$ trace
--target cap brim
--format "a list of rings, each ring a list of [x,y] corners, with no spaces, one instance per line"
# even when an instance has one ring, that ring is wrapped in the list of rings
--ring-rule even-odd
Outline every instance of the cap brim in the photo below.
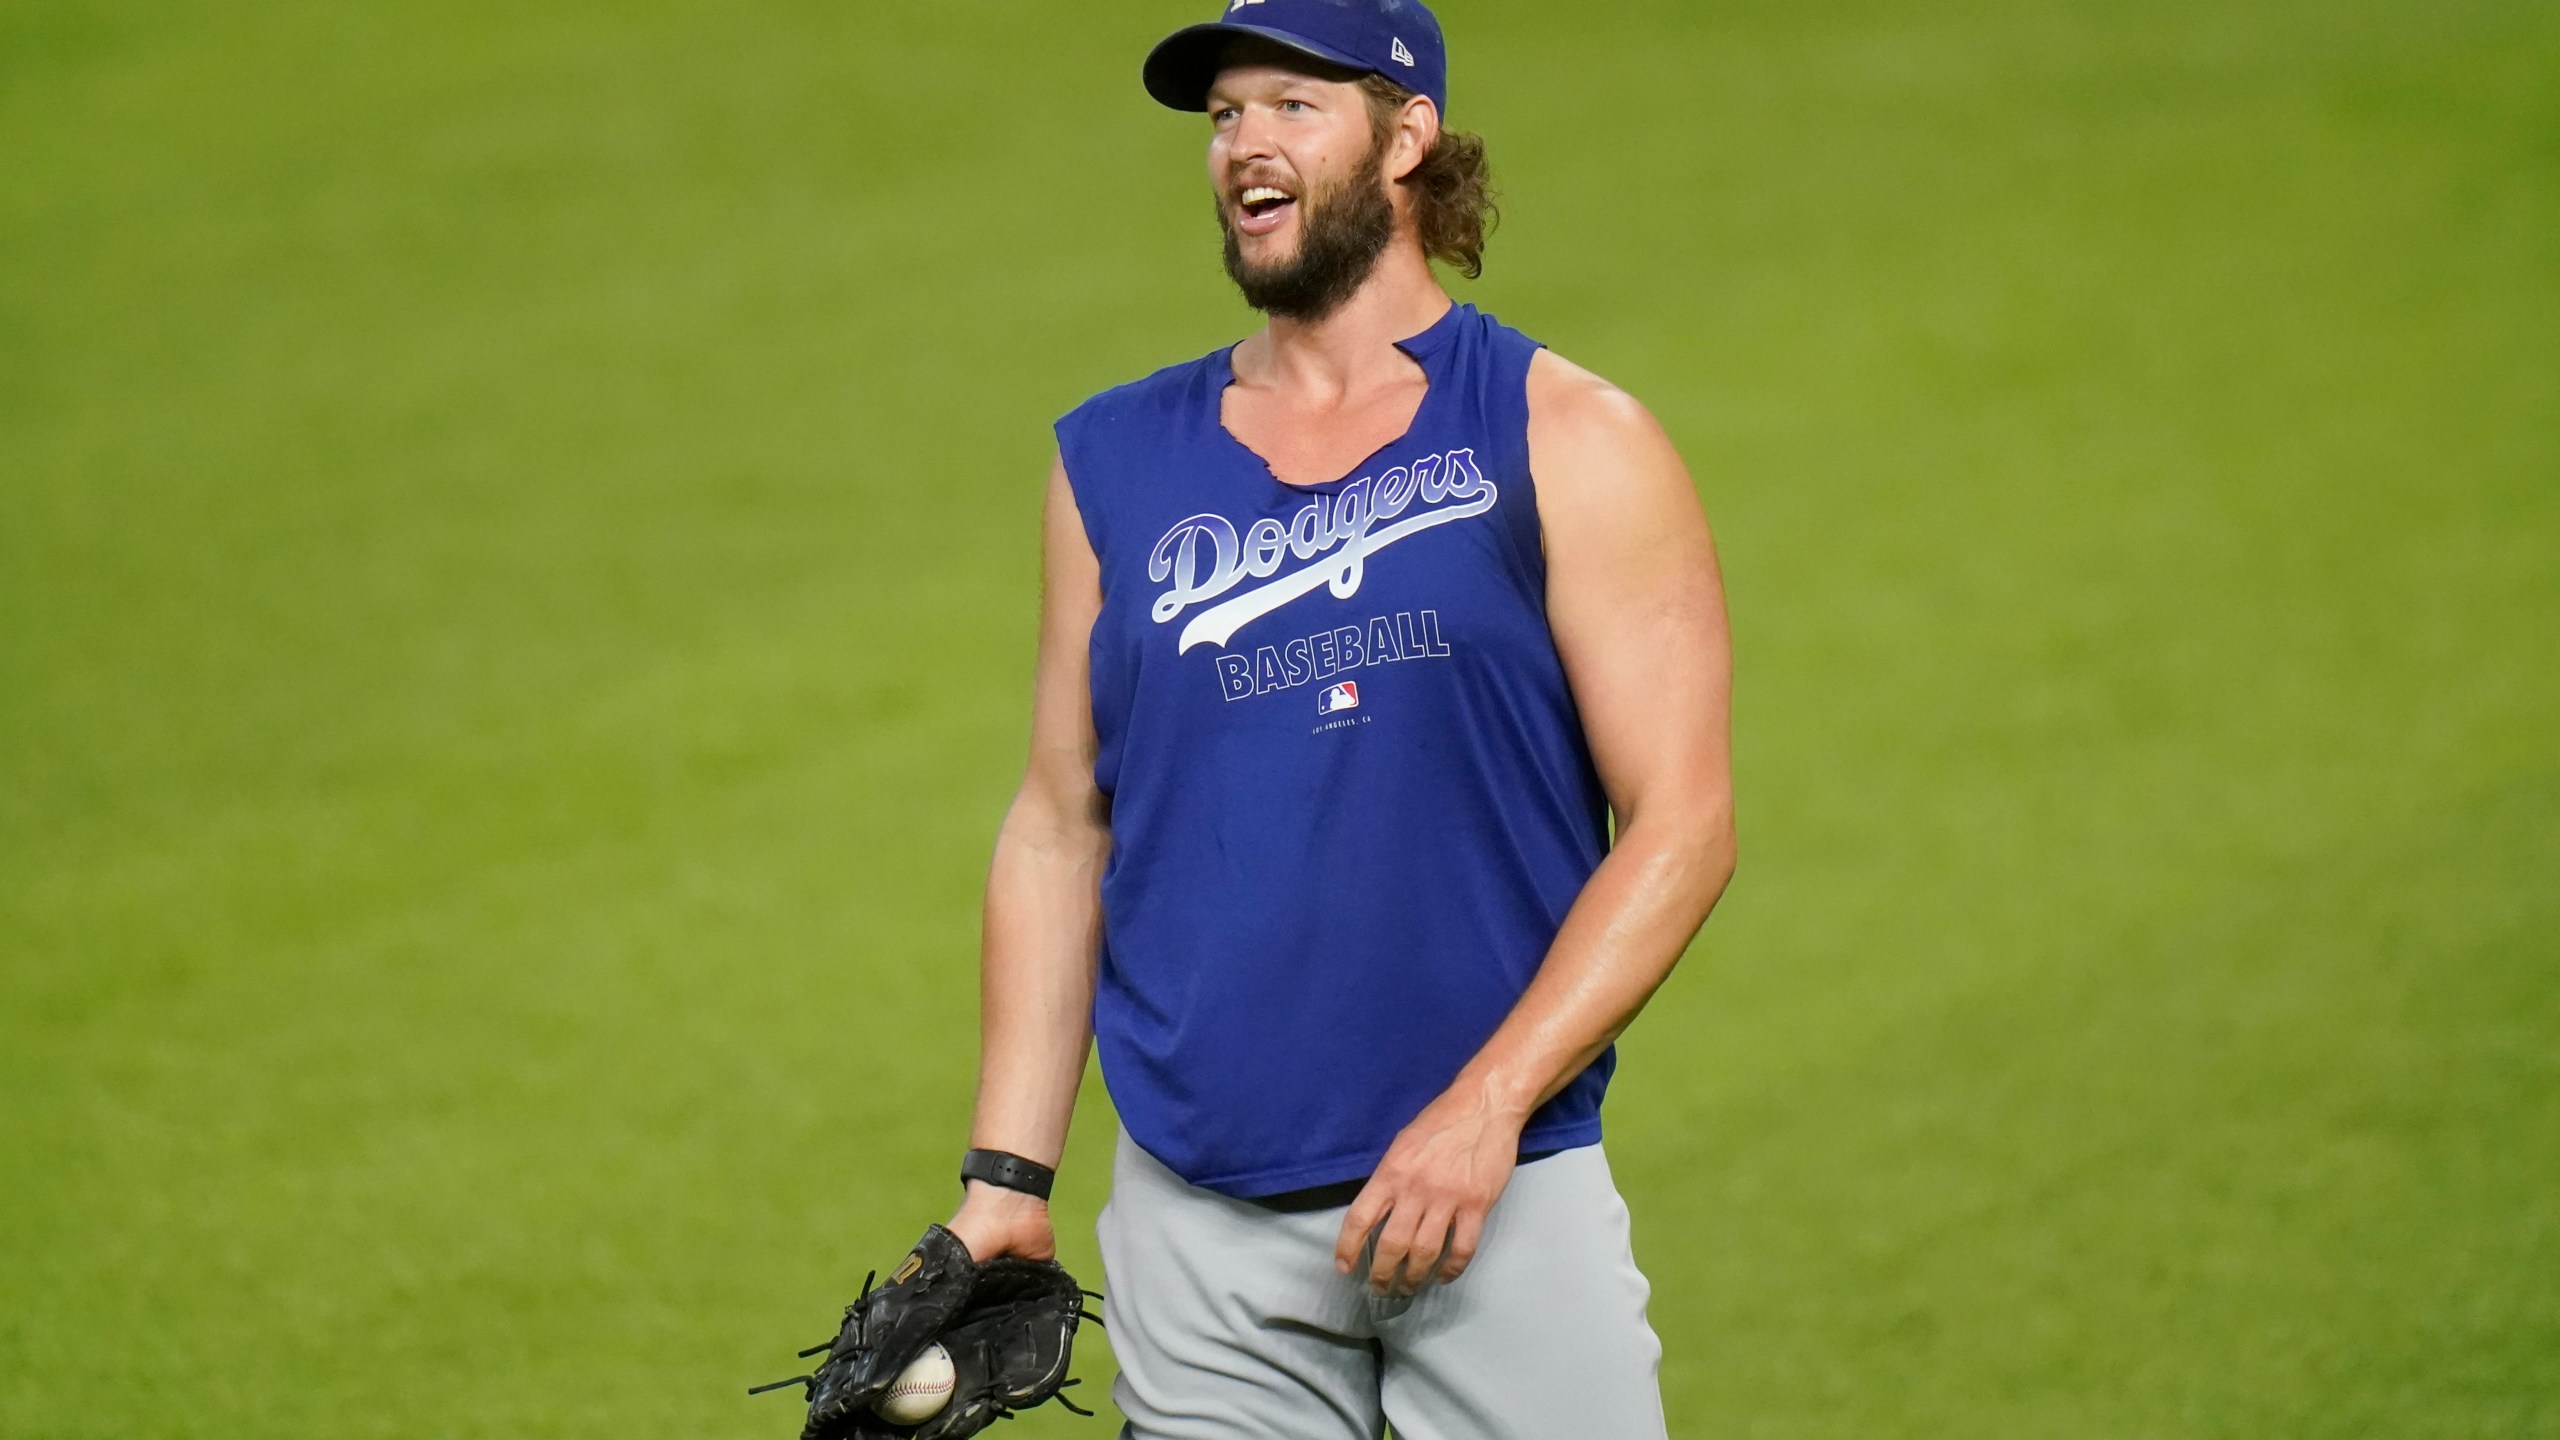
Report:
[[[1236,37],[1253,37],[1340,68],[1366,74],[1374,67],[1348,55],[1285,33],[1253,25],[1213,22],[1191,26],[1167,37],[1149,53],[1141,73],[1147,91],[1157,102],[1176,110],[1198,113],[1205,111],[1208,92],[1220,68],[1219,63],[1227,45]]]

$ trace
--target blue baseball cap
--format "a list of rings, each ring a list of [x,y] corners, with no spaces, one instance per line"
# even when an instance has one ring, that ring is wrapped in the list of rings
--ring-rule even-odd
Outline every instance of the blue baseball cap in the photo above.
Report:
[[[1179,30],[1155,46],[1144,64],[1143,80],[1150,95],[1170,108],[1198,113],[1206,109],[1207,93],[1216,76],[1224,49],[1235,36],[1256,37],[1350,70],[1378,74],[1430,99],[1445,117],[1447,81],[1445,46],[1440,24],[1421,0],[1227,0],[1224,19]]]

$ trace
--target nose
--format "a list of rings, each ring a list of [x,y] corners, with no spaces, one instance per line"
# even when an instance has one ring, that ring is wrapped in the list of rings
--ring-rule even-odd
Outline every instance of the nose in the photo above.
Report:
[[[1229,134],[1229,152],[1231,161],[1240,164],[1252,161],[1272,159],[1276,156],[1276,123],[1267,107],[1248,104],[1243,106],[1234,128]]]

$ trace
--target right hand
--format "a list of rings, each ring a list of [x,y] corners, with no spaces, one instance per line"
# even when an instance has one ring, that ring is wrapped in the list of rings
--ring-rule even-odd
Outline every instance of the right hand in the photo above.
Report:
[[[1034,1260],[1054,1260],[1056,1249],[1048,1202],[1025,1193],[972,1180],[968,1182],[963,1204],[947,1226],[967,1247],[973,1260],[982,1263],[1002,1255]]]

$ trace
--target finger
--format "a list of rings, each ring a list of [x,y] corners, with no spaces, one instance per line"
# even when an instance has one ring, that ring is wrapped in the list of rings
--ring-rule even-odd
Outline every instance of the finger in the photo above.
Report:
[[[1426,1208],[1415,1228],[1412,1249],[1397,1283],[1398,1294],[1416,1294],[1434,1278],[1450,1240],[1455,1206],[1443,1203]]]
[[[1370,1287],[1373,1293],[1411,1297],[1433,1282],[1454,1237],[1458,1219],[1468,1206],[1463,1192],[1437,1190],[1422,1177],[1404,1176],[1394,1187],[1392,1203],[1378,1233],[1377,1249],[1372,1252]]]
[[[1419,1232],[1379,1282],[1372,1286],[1373,1293],[1390,1298],[1409,1298],[1418,1291],[1420,1278],[1427,1273],[1425,1255],[1426,1243]]]
[[[1347,1214],[1337,1241],[1336,1260],[1338,1273],[1348,1275],[1355,1269],[1372,1234],[1390,1207],[1389,1191],[1374,1177],[1362,1189]]]
[[[1398,1273],[1410,1255],[1416,1238],[1417,1221],[1414,1212],[1419,1208],[1406,1202],[1390,1212],[1379,1231],[1368,1285],[1373,1293],[1391,1293],[1398,1282]]]
[[[1442,1284],[1454,1282],[1470,1265],[1480,1245],[1484,1226],[1484,1215],[1470,1207],[1459,1212],[1455,1218],[1450,1243],[1441,1263],[1439,1278]]]

